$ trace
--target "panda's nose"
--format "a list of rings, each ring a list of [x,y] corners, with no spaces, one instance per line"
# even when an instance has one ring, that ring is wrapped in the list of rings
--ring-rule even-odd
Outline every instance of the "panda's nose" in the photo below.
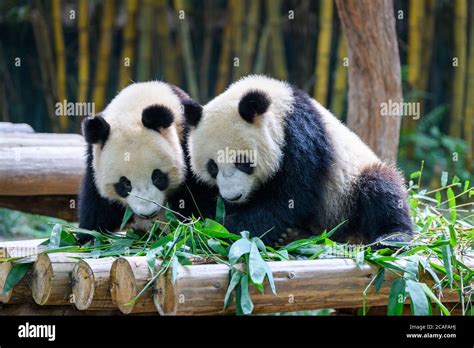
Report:
[[[225,198],[226,200],[231,201],[235,201],[239,200],[242,196],[242,194],[240,194],[236,196],[231,198]]]
[[[136,214],[141,218],[146,219],[148,220],[153,218],[158,215],[158,210],[152,213],[147,215],[141,214]]]

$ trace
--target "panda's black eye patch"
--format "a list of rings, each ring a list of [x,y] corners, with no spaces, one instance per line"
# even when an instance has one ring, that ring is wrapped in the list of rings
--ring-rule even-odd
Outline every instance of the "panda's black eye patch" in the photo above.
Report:
[[[129,195],[129,192],[131,192],[132,188],[131,182],[125,176],[121,176],[123,177],[120,177],[119,182],[114,184],[114,187],[117,193],[120,197],[125,198]]]
[[[206,166],[208,171],[211,176],[211,177],[216,178],[219,170],[217,165],[215,161],[211,159],[210,159],[207,164]]]
[[[161,191],[163,191],[168,187],[169,183],[169,179],[167,174],[158,169],[157,169],[153,171],[152,176],[152,181],[155,186]]]
[[[241,157],[237,159],[237,160],[234,164],[237,169],[249,175],[250,175],[254,172],[254,168],[248,160],[244,157]]]

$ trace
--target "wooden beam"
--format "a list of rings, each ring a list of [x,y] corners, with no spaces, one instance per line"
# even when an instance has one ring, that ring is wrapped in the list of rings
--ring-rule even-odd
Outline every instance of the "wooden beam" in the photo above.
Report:
[[[25,147],[0,147],[0,191],[2,195],[8,196],[41,195],[70,195],[77,194],[85,169],[85,148],[78,146],[27,146]]]
[[[328,308],[346,308],[363,307],[363,291],[373,279],[377,272],[377,267],[366,264],[360,267],[351,259],[321,259],[317,260],[268,262],[273,273],[277,294],[272,293],[268,283],[265,284],[264,295],[257,291],[252,286],[250,292],[254,307],[253,314],[310,310]],[[171,281],[171,272],[166,273],[157,279],[153,293],[154,301],[158,311],[162,315],[207,315],[230,314],[236,311],[233,305],[225,311],[223,305],[227,287],[229,270],[228,266],[220,264],[179,266],[176,281]],[[390,272],[386,272],[385,278],[380,290],[377,294],[373,285],[369,287],[366,296],[366,306],[378,306],[387,305],[392,281],[397,277]],[[458,302],[457,293],[445,289],[443,302]]]
[[[36,196],[0,196],[0,207],[5,208],[22,211],[28,213],[48,216],[60,218],[69,221],[78,221],[78,214],[77,207],[78,199],[77,195],[38,195]]]

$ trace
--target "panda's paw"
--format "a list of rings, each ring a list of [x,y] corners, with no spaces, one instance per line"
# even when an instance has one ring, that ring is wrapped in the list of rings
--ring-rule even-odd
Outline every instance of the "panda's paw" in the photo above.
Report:
[[[92,242],[96,239],[91,235],[85,234],[81,234],[76,237],[77,241],[80,246],[84,246],[86,244],[90,242]]]
[[[394,232],[392,233],[384,234],[376,239],[372,246],[373,249],[379,249],[387,247],[394,247],[399,248],[411,242],[414,236],[410,233],[404,232]]]
[[[311,236],[311,232],[298,228],[286,228],[286,231],[282,233],[278,236],[277,242],[275,244],[277,247],[286,245],[296,240],[301,239],[307,238]]]

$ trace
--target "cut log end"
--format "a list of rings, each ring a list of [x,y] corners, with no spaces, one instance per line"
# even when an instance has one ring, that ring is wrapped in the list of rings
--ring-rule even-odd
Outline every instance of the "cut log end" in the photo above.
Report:
[[[10,300],[12,295],[12,290],[11,290],[4,294],[3,291],[7,277],[12,267],[12,263],[10,262],[1,262],[0,265],[0,303],[4,303],[5,304],[9,303]]]
[[[153,292],[153,298],[155,306],[159,314],[163,316],[168,315],[176,315],[177,311],[177,290],[172,281],[171,276],[171,272],[167,271],[155,281],[155,288]]]
[[[72,272],[72,290],[75,306],[80,310],[84,310],[89,308],[93,302],[95,290],[95,280],[94,273],[92,269],[86,261],[79,260],[75,266]]]
[[[46,304],[49,298],[51,291],[52,286],[53,270],[51,260],[47,254],[39,254],[33,268],[31,283],[31,287],[32,295],[34,300],[37,304],[42,305]]]
[[[111,275],[110,279],[111,283],[111,295],[113,300],[122,313],[129,314],[133,312],[134,304],[129,304],[138,294],[134,273],[128,261],[124,258],[118,258],[113,264],[111,270]]]

